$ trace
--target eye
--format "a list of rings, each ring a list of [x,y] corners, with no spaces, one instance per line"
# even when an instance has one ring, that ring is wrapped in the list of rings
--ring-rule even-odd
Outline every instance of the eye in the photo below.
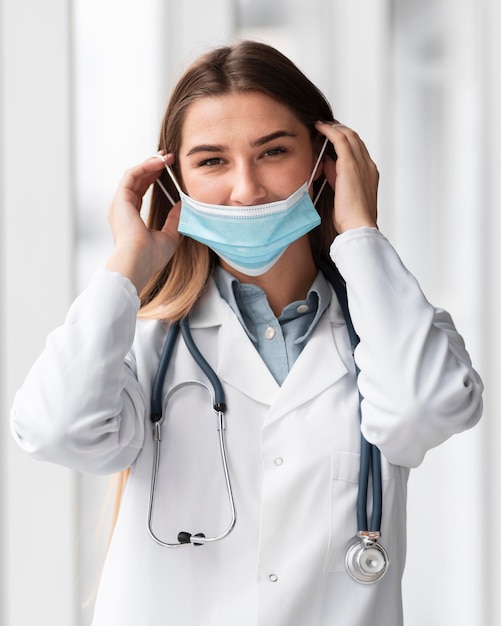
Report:
[[[204,159],[199,162],[198,163],[198,167],[214,167],[222,164],[223,163],[223,159],[219,157],[213,157],[205,159]]]
[[[278,147],[274,147],[269,149],[264,152],[263,156],[266,157],[272,157],[280,155],[285,153],[288,151],[284,148],[279,146]]]

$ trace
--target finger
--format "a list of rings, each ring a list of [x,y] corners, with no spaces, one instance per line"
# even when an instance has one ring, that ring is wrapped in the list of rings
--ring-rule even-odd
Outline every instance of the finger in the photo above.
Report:
[[[149,186],[160,174],[165,166],[173,163],[174,159],[174,155],[170,154],[165,155],[161,153],[157,153],[136,166],[134,166],[126,171],[123,178],[124,185],[133,191],[143,191],[145,185]]]
[[[366,145],[357,132],[345,126],[344,127],[337,129],[341,132],[347,137],[348,141],[353,152],[353,154],[357,155],[361,157],[365,160],[372,160],[368,151]]]
[[[365,144],[357,133],[352,129],[337,121],[333,123],[321,122],[317,122],[316,128],[332,142],[338,156],[347,156],[350,154],[355,157],[360,157],[365,160],[370,159],[370,156]]]
[[[347,158],[356,158],[356,154],[354,153],[354,149],[351,144],[346,131],[348,131],[347,127],[338,122],[330,123],[322,122],[318,122],[316,126],[319,132],[326,137],[332,144],[337,158],[341,158],[342,161]]]
[[[152,183],[157,180],[166,164],[172,163],[174,159],[173,155],[166,155],[156,154],[139,164],[128,169],[124,174],[117,190],[117,196],[122,197],[125,201],[132,202],[139,209],[144,195]]]
[[[324,173],[332,189],[335,189],[336,179],[337,176],[336,163],[330,156],[326,155],[324,161]]]
[[[177,202],[168,213],[167,217],[161,231],[172,233],[171,234],[179,235],[178,230],[179,221],[180,217],[181,206],[181,202]]]
[[[164,165],[165,166],[170,165],[168,166],[173,165],[173,164],[175,160],[175,155],[172,153],[164,153],[166,152],[162,150],[158,152],[157,152],[152,158],[160,159]]]

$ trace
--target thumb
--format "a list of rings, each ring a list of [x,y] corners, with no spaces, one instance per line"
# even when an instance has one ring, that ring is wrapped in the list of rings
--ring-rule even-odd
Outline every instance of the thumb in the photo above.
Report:
[[[180,202],[177,202],[172,208],[169,212],[162,228],[162,232],[169,233],[170,235],[178,237],[178,228],[180,216],[181,204]]]

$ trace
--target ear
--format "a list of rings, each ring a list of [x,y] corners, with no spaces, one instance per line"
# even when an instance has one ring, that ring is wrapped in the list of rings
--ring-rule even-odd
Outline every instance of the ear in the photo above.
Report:
[[[323,174],[323,161],[321,161],[318,166],[314,176],[313,181],[315,181],[319,179]]]
[[[320,161],[316,167],[316,170],[314,174],[313,181],[316,181],[323,173],[323,162],[324,156],[328,142],[327,138],[324,135],[318,134],[314,142],[313,148],[314,152],[314,161],[313,165],[315,166],[319,157],[321,157]]]

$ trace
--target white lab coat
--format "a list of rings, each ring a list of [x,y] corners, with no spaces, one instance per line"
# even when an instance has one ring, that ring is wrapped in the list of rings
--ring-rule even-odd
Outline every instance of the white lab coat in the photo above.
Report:
[[[228,404],[226,433],[230,471],[238,517],[234,531],[223,541],[202,547],[163,548],[154,543],[145,530],[153,452],[149,418],[150,391],[166,333],[164,323],[135,320],[139,302],[132,286],[124,277],[102,270],[71,308],[64,326],[54,332],[15,400],[11,421],[15,438],[31,455],[92,473],[114,472],[132,465],[120,516],[106,561],[93,626],[364,626],[371,624],[394,626],[402,624],[400,586],[405,560],[406,486],[409,468],[420,463],[426,451],[455,433],[474,425],[480,417],[482,384],[447,313],[431,307],[387,240],[377,230],[365,228],[343,234],[333,244],[332,255],[346,281],[352,318],[361,340],[355,356],[361,371],[358,382],[363,396],[362,431],[369,440],[380,447],[383,457],[384,505],[381,542],[391,557],[388,572],[377,584],[363,585],[350,579],[343,562],[347,544],[355,535],[360,432],[355,368],[344,320],[335,296],[281,387],[276,383],[229,306],[221,298],[213,284],[189,319],[196,344],[221,378]],[[175,541],[179,531],[202,532],[209,536],[223,531],[230,517],[222,476],[215,419],[208,395],[197,387],[177,391],[166,407],[154,530],[165,541]],[[165,380],[164,395],[178,382],[204,377],[180,341]]]

